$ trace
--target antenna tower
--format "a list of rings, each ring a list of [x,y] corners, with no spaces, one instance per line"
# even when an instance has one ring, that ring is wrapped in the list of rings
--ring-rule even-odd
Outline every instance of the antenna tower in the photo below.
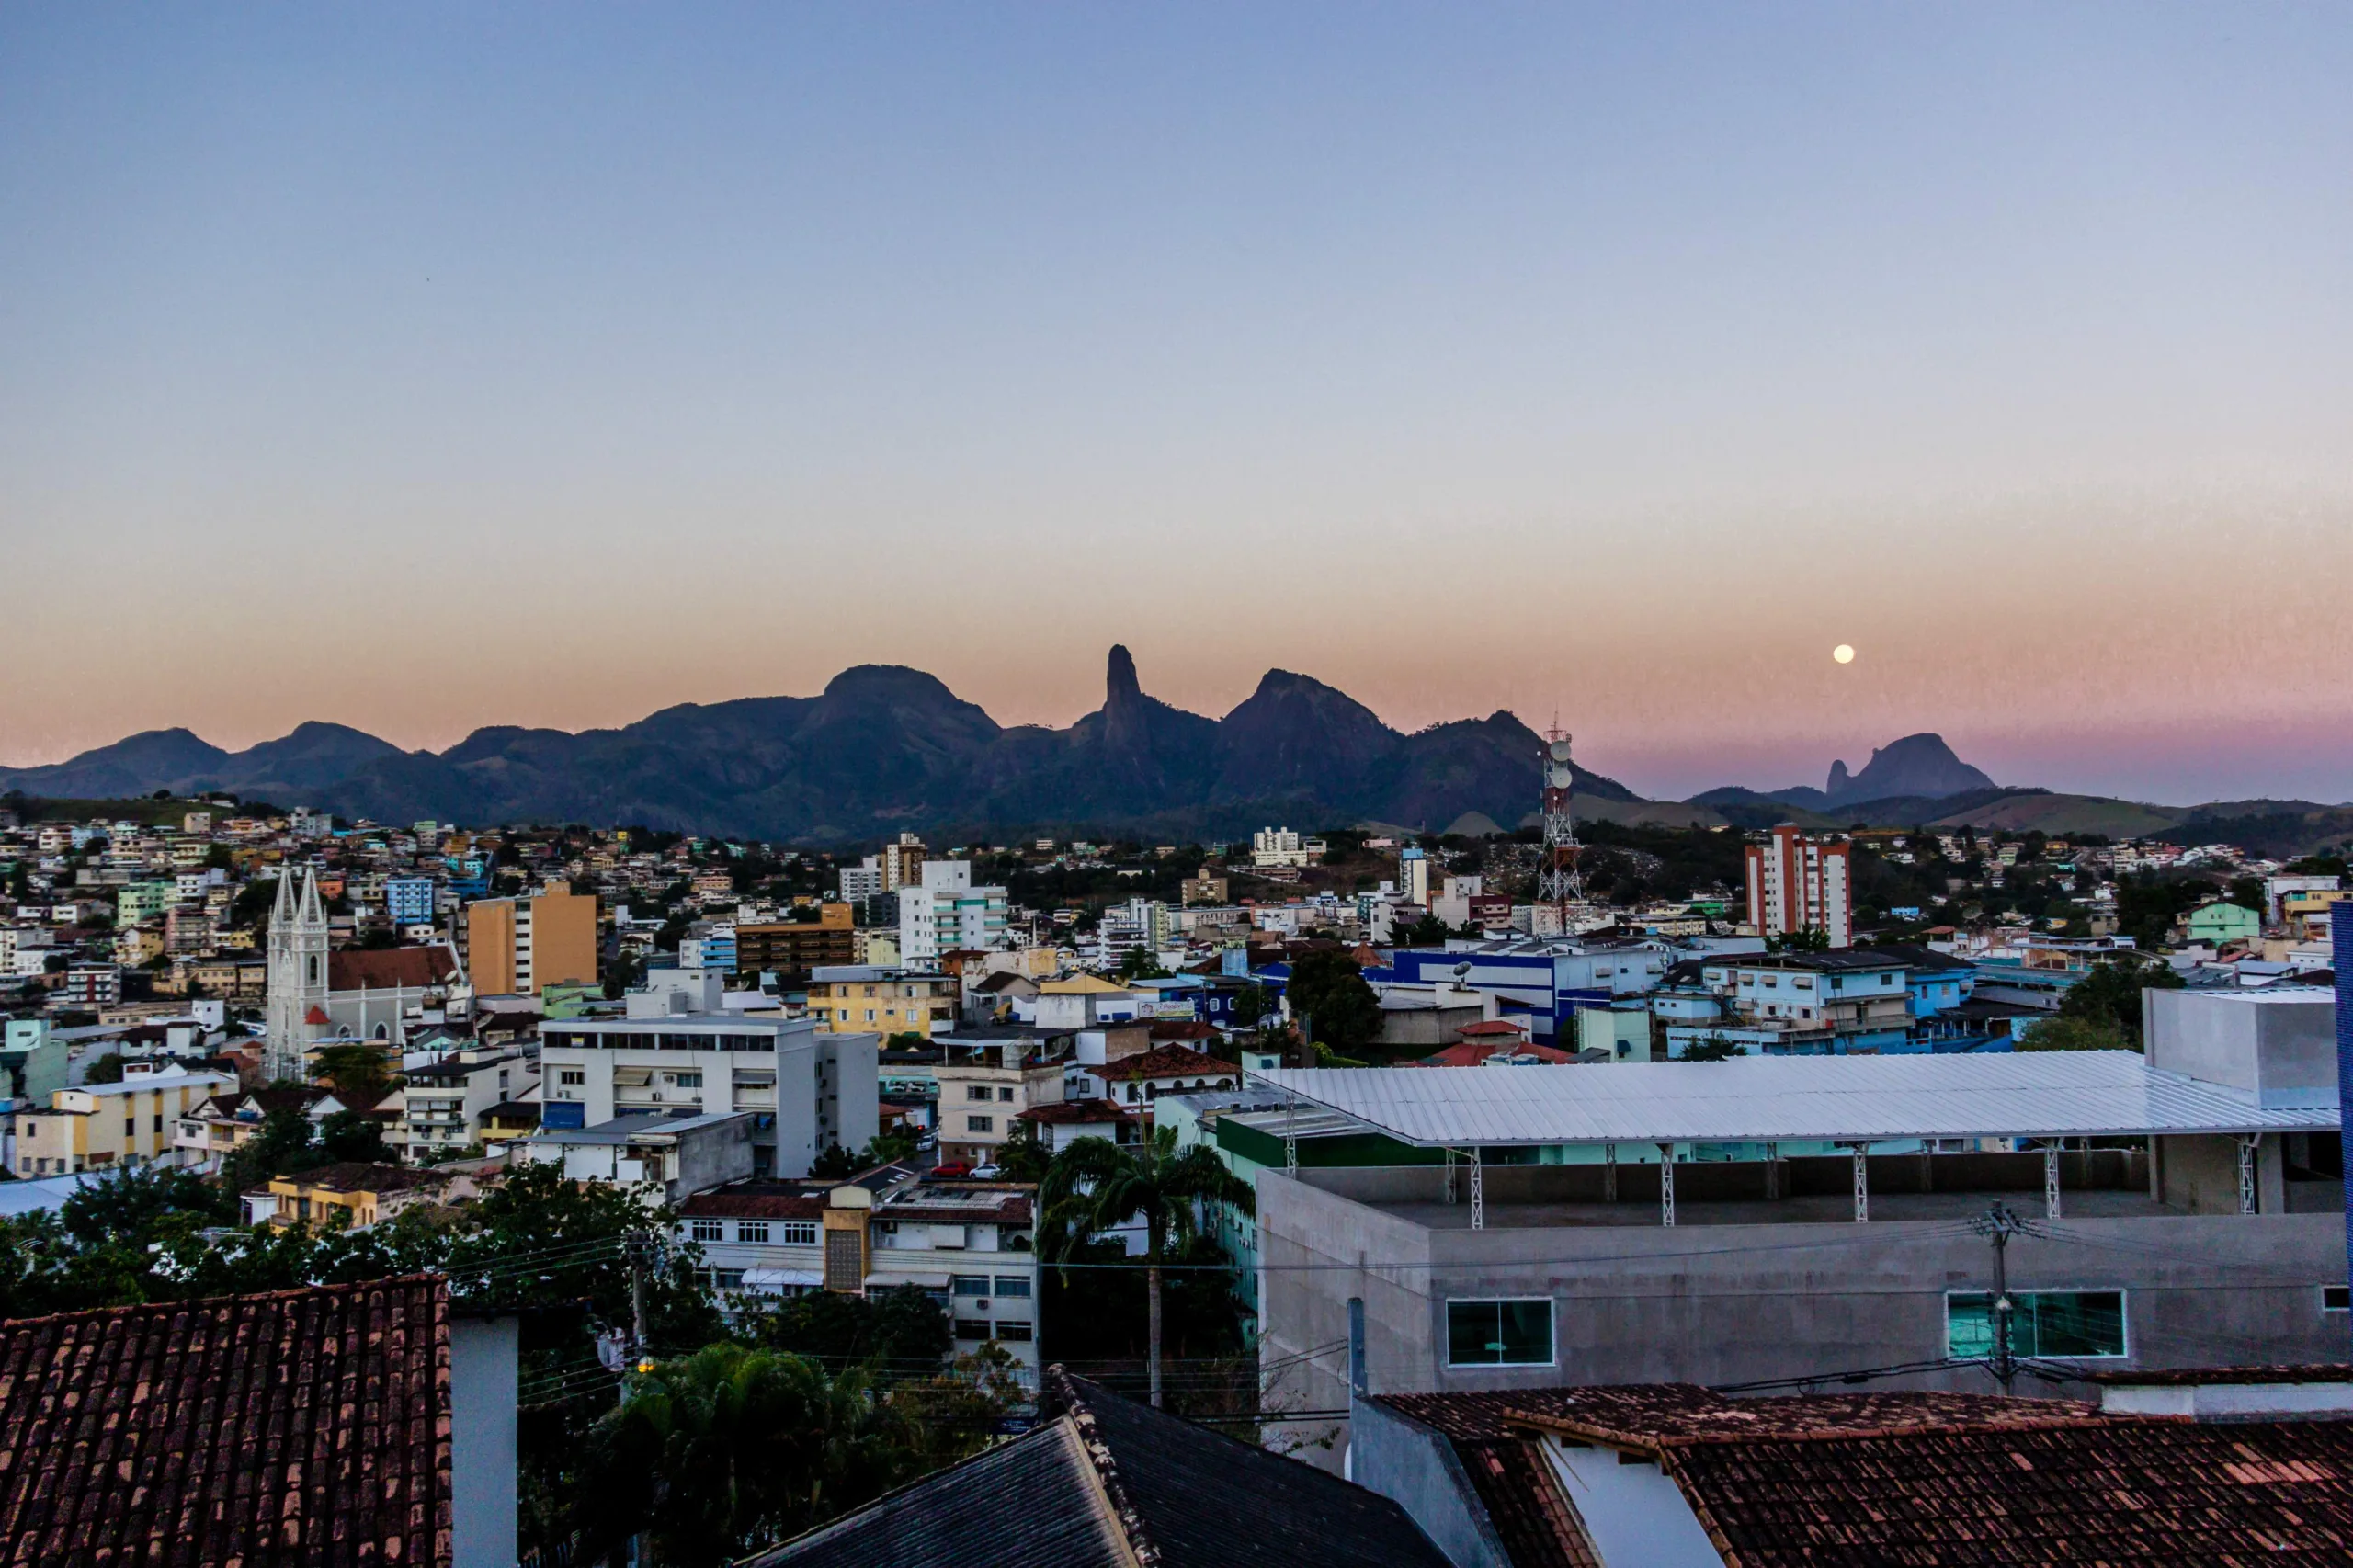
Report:
[[[1537,892],[1537,901],[1561,905],[1565,917],[1566,904],[1584,899],[1582,879],[1577,865],[1580,848],[1574,832],[1573,806],[1574,770],[1571,761],[1571,736],[1559,728],[1557,713],[1546,735],[1548,744],[1541,756],[1543,846]]]

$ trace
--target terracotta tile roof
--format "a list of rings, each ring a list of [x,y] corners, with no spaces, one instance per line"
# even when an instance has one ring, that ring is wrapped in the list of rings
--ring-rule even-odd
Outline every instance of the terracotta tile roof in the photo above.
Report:
[[[1033,1108],[1019,1114],[1015,1119],[1042,1124],[1062,1125],[1097,1123],[1123,1123],[1137,1119],[1137,1113],[1123,1108],[1106,1098],[1051,1103]]]
[[[1527,1038],[1529,1032],[1529,1027],[1503,1019],[1496,1018],[1463,1026],[1458,1032],[1461,1036],[1468,1038],[1515,1040]]]
[[[1207,1023],[1187,1019],[1155,1019],[1150,1023],[1149,1034],[1154,1040],[1207,1040],[1219,1038],[1220,1031]]]
[[[680,1206],[680,1212],[687,1217],[702,1217],[808,1220],[821,1218],[826,1205],[824,1195],[786,1192],[738,1192],[718,1189],[688,1196]]]
[[[2081,1380],[2091,1383],[2138,1386],[2195,1386],[2302,1383],[2337,1383],[2353,1381],[2353,1365],[2340,1364],[2284,1365],[2079,1372]]]
[[[25,1319],[0,1326],[0,1564],[142,1563],[193,1568],[232,1564],[397,1564],[445,1568],[451,1562],[449,1310],[442,1282],[418,1278]]]
[[[2319,1421],[2204,1424],[2176,1418],[2107,1415],[2079,1402],[1943,1393],[1891,1393],[1732,1400],[1688,1384],[1381,1396],[1378,1403],[1436,1428],[1449,1440],[1518,1568],[1574,1562],[1590,1547],[1536,1452],[1513,1453],[1546,1433],[1650,1454],[1676,1483],[1724,1560],[1745,1568],[1875,1568],[1881,1564],[2225,1563],[2243,1561],[2301,1564],[2353,1562],[2353,1423]],[[2229,1369],[2229,1381],[2256,1381],[2257,1370],[2344,1373],[2344,1369]]]
[[[1506,1039],[1488,1038],[1467,1040],[1416,1061],[1415,1066],[1479,1066],[1494,1055],[1532,1056],[1544,1064],[1563,1064],[1576,1062],[1575,1053],[1526,1040],[1523,1036],[1515,1035]]]
[[[1179,1046],[1161,1048],[1108,1063],[1101,1074],[1108,1081],[1227,1075],[1239,1079],[1242,1070],[1239,1064],[1220,1061],[1202,1052]]]
[[[459,971],[454,956],[445,945],[428,945],[367,950],[348,948],[329,953],[329,991],[350,992],[364,989],[422,988],[442,984]]]

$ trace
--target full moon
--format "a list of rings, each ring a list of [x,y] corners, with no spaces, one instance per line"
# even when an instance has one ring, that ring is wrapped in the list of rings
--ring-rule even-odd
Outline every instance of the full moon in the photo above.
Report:
[[[1855,651],[1852,646],[1842,643],[1834,649],[1832,655],[1836,663],[1843,665],[1851,663],[1855,656]]]

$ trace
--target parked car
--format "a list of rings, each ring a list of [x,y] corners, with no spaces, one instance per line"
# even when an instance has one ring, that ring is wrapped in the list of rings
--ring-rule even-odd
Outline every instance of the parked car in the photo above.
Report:
[[[983,1164],[977,1166],[972,1167],[970,1174],[973,1179],[987,1180],[996,1180],[1001,1175],[1000,1167],[993,1164]]]
[[[970,1177],[973,1173],[970,1163],[962,1161],[951,1161],[936,1165],[931,1174],[935,1178],[947,1179],[958,1179]]]

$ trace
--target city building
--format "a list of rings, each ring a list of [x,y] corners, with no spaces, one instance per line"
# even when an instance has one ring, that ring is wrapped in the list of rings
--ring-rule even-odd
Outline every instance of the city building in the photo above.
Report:
[[[225,1092],[210,1096],[179,1119],[173,1142],[183,1164],[208,1174],[219,1171],[227,1156],[261,1132],[271,1112],[290,1112],[303,1117],[314,1142],[326,1119],[347,1108],[338,1097],[322,1087],[289,1087]]]
[[[735,927],[735,971],[754,975],[763,972],[785,973],[854,963],[857,940],[852,908],[847,902],[831,901],[815,905],[813,922],[790,920],[779,922],[738,923]]]
[[[1397,897],[1405,904],[1425,909],[1429,905],[1432,893],[1431,863],[1422,848],[1408,845],[1400,850],[1399,872],[1396,887]]]
[[[1200,868],[1194,877],[1184,879],[1180,881],[1180,903],[1187,908],[1198,906],[1221,907],[1228,903],[1230,897],[1230,881],[1226,877],[1214,875],[1207,866]]]
[[[1008,897],[1004,886],[974,886],[970,861],[927,861],[920,866],[920,882],[898,888],[900,960],[910,967],[937,968],[945,953],[955,950],[986,950],[1007,946]]]
[[[926,1038],[954,1024],[960,982],[956,977],[927,971],[870,966],[841,966],[813,971],[808,994],[809,1015],[821,1031],[872,1033],[886,1037],[913,1032]]]
[[[1947,1391],[1977,1386],[1996,1262],[2024,1323],[2048,1326],[2034,1353],[2059,1373],[2175,1368],[2230,1358],[2300,1364],[2336,1357],[2345,1335],[2345,1188],[2335,1169],[2336,1064],[2327,994],[2256,991],[2152,1006],[2148,1051],[1761,1058],[1499,1074],[1475,1069],[1278,1070],[1258,1076],[1286,1110],[1250,1120],[1290,1156],[1256,1173],[1261,1351],[1272,1402],[1329,1410],[1346,1395],[1335,1361],[1289,1358],[1347,1336],[1347,1296],[1364,1300],[1369,1351],[1388,1392],[1449,1392],[1643,1381],[1735,1384],[1898,1367],[1891,1386]],[[1346,1163],[1310,1157],[1315,1131],[1341,1141]]]
[[[266,1187],[273,1202],[267,1222],[280,1228],[304,1223],[316,1230],[341,1227],[358,1231],[389,1220],[408,1208],[440,1202],[452,1179],[447,1173],[394,1165],[354,1162],[337,1164],[270,1177]]]
[[[280,874],[269,930],[264,1071],[269,1079],[307,1079],[309,1052],[318,1041],[348,1039],[404,1045],[412,1031],[437,1025],[450,988],[463,983],[457,955],[440,943],[367,950],[351,948],[331,950],[320,879],[308,869]]]
[[[413,1161],[483,1142],[483,1120],[490,1110],[520,1096],[540,1082],[537,1056],[519,1051],[460,1050],[436,1062],[403,1070],[404,1122],[408,1157]]]
[[[559,886],[526,898],[480,899],[465,906],[466,966],[477,995],[535,994],[552,983],[594,983],[597,978],[597,899]]]
[[[1807,835],[1786,824],[1772,830],[1764,842],[1747,845],[1745,881],[1748,923],[1761,937],[1780,937],[1802,932],[1819,933],[1832,949],[1847,948],[1852,941],[1852,886],[1849,872],[1850,846],[1842,840]]]
[[[1021,1184],[911,1180],[903,1167],[886,1167],[854,1184],[737,1182],[699,1193],[681,1203],[680,1237],[701,1249],[708,1283],[724,1296],[782,1297],[821,1290],[868,1294],[912,1286],[926,1292],[949,1314],[957,1353],[994,1341],[1010,1355],[1024,1383],[1036,1387],[1040,1261],[1033,1236],[1034,1187]]]
[[[938,1039],[943,1059],[932,1069],[938,1090],[938,1139],[942,1161],[961,1160],[976,1166],[991,1165],[1020,1118],[1035,1108],[1065,1099],[1065,1069],[1074,1062],[1074,1037],[1015,1025],[962,1029]]]
[[[437,917],[437,901],[435,881],[429,877],[388,878],[384,884],[385,907],[390,923],[396,928],[433,925]]]
[[[1257,868],[1292,867],[1302,868],[1310,863],[1309,853],[1301,835],[1286,826],[1263,828],[1254,833],[1252,842],[1252,862]]]
[[[19,1177],[69,1174],[117,1165],[188,1164],[176,1142],[181,1119],[211,1096],[236,1088],[235,1075],[213,1072],[188,1072],[172,1064],[157,1071],[131,1071],[118,1083],[53,1089],[46,1108],[18,1109],[15,1116],[16,1170]]]
[[[859,1151],[878,1131],[877,1037],[871,1033],[821,1031],[812,1019],[722,1013],[718,977],[710,976],[703,994],[634,993],[628,999],[629,1016],[617,1019],[580,1019],[542,1025],[540,1111],[543,1131],[553,1132],[596,1126],[623,1115],[692,1111],[717,1117],[744,1111],[750,1119],[751,1175],[800,1176],[829,1145]]]
[[[651,1202],[677,1203],[698,1191],[751,1176],[755,1172],[755,1116],[745,1112],[705,1113],[684,1108],[663,1111],[632,1111],[583,1126],[563,1126],[545,1119],[539,1131],[515,1139],[509,1145],[509,1160],[558,1165],[566,1178],[575,1182],[644,1189]]]

